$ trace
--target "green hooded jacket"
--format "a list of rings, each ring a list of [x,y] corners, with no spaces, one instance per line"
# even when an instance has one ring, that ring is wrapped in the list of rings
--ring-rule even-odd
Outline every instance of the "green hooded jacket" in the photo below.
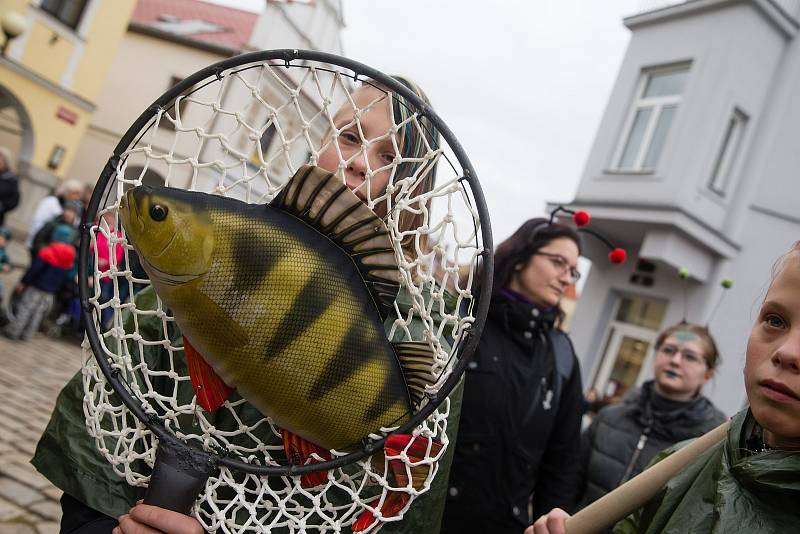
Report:
[[[95,441],[87,432],[83,405],[84,393],[82,372],[78,372],[60,392],[49,423],[38,444],[32,462],[35,468],[59,488],[88,506],[109,516],[116,517],[127,512],[143,494],[143,489],[131,486],[115,472],[111,465],[97,449]],[[460,410],[463,385],[463,380],[450,394],[450,409],[446,431],[450,445],[439,463],[439,469],[429,491],[417,498],[406,513],[402,521],[386,523],[380,532],[391,533],[413,532],[437,533],[440,525]],[[146,340],[162,339],[163,331],[161,320],[152,315],[138,319],[138,333]],[[166,369],[165,360],[168,356],[161,346],[146,346],[143,355],[150,369]],[[228,410],[218,410],[210,420],[217,429],[236,429],[239,425]],[[156,310],[155,292],[148,288],[136,295],[137,310]],[[253,424],[264,417],[248,403],[237,408],[237,414],[245,424]],[[421,338],[423,325],[417,318],[407,325],[410,332],[417,340]],[[411,298],[402,292],[396,301],[401,312],[406,313],[411,306]],[[189,403],[194,393],[192,387],[180,389],[178,393],[180,403]],[[170,333],[170,339],[176,346],[181,344],[181,334],[175,326]],[[175,372],[187,374],[184,359],[176,359]],[[133,318],[128,314],[123,322],[127,333],[133,332]],[[265,441],[275,441],[275,435],[268,431],[261,438]],[[137,472],[145,472],[145,466],[137,466]],[[431,311],[434,322],[441,318]],[[453,309],[454,302],[447,302],[447,308]],[[447,343],[443,340],[443,349],[449,350]],[[231,400],[238,398],[234,391]]]
[[[747,450],[746,444],[757,424],[748,407],[733,417],[726,439],[708,450],[669,481],[661,492],[645,506],[616,525],[613,534],[688,534],[769,533],[784,534],[800,531],[800,452],[778,450],[759,452]],[[666,450],[654,459],[654,463],[674,452],[687,442],[683,442]]]

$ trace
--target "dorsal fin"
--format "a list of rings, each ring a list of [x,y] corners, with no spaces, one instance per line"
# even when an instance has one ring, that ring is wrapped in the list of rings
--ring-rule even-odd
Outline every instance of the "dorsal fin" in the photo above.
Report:
[[[331,239],[352,257],[376,304],[382,320],[388,317],[399,290],[399,271],[388,230],[381,219],[334,175],[318,167],[307,165],[300,168],[270,204],[303,220]]]
[[[394,342],[393,346],[404,375],[405,380],[413,406],[418,407],[425,397],[425,387],[434,383],[436,379],[432,371],[435,355],[429,343],[425,342]]]

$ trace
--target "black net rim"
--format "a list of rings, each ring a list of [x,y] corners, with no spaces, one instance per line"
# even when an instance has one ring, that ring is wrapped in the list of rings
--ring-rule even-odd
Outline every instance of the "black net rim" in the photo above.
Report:
[[[95,186],[88,208],[84,213],[80,229],[81,236],[79,252],[79,291],[82,317],[85,325],[87,339],[100,369],[124,405],[161,441],[177,441],[176,436],[164,426],[158,418],[147,414],[141,404],[130,393],[118,371],[112,368],[104,353],[92,314],[93,306],[90,302],[88,265],[90,257],[91,229],[108,186],[122,155],[153,117],[196,84],[213,76],[219,79],[222,72],[251,63],[281,61],[286,68],[306,66],[291,63],[309,61],[338,66],[350,70],[355,82],[366,77],[399,94],[412,103],[416,110],[433,124],[449,146],[462,169],[463,175],[460,180],[468,183],[480,220],[480,233],[482,246],[481,267],[472,287],[480,287],[483,298],[478,298],[473,322],[464,332],[464,338],[454,353],[458,360],[451,373],[436,393],[428,396],[427,402],[403,425],[379,439],[365,440],[360,449],[342,456],[310,465],[266,466],[251,464],[230,456],[214,455],[217,465],[237,471],[259,476],[293,476],[340,468],[365,458],[380,450],[389,435],[410,433],[437,409],[458,383],[473,355],[487,316],[493,275],[493,245],[487,205],[476,174],[469,159],[455,136],[434,110],[407,87],[394,78],[356,61],[335,54],[295,49],[279,49],[254,52],[240,55],[215,63],[192,74],[165,92],[138,117],[122,137],[107,162]],[[180,441],[184,446],[199,449],[196,445]]]

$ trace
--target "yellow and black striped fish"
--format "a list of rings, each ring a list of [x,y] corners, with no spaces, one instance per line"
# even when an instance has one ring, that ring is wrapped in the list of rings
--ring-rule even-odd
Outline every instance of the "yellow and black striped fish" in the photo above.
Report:
[[[432,382],[433,353],[426,342],[389,343],[383,325],[397,295],[399,274],[394,251],[385,224],[335,176],[316,167],[302,167],[270,205],[255,205],[217,196],[163,187],[139,186],[126,193],[120,208],[122,223],[159,297],[170,308],[183,334],[221,378],[279,426],[325,448],[343,450],[353,447],[371,432],[405,422],[424,395],[424,386]]]

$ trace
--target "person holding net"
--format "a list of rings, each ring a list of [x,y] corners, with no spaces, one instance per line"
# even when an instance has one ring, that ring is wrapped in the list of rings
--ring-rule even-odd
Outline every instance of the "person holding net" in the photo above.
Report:
[[[744,377],[748,406],[733,417],[725,437],[684,466],[642,507],[617,524],[614,529],[615,534],[675,532],[711,533],[716,532],[738,532],[783,533],[796,531],[800,520],[797,503],[800,480],[800,312],[797,305],[800,300],[800,241],[774,265],[772,279],[747,342]],[[566,532],[569,515],[560,509],[554,509],[527,529],[525,534],[562,534]],[[685,442],[671,447],[656,457],[653,463],[653,471],[690,446]],[[639,478],[649,476],[646,470]],[[610,516],[619,517],[616,511]]]
[[[385,191],[392,180],[414,177],[413,195],[421,195],[433,189],[435,169],[422,163],[402,163],[394,169],[398,149],[404,158],[424,161],[423,154],[438,145],[438,132],[423,117],[422,128],[412,128],[409,122],[409,108],[398,94],[392,95],[378,83],[368,81],[351,94],[352,99],[333,115],[331,127],[322,140],[316,164],[326,171],[336,173],[355,194],[381,217],[386,217],[392,195]],[[83,392],[80,376],[76,376],[61,393],[56,411],[37,448],[33,463],[50,480],[65,491],[62,503],[64,514],[62,529],[66,531],[90,532],[93,524],[106,531],[113,526],[118,532],[150,532],[154,529],[165,532],[202,532],[201,524],[194,518],[153,506],[135,503],[137,492],[116,475],[111,466],[98,456],[85,430],[79,405]],[[408,513],[403,521],[389,524],[384,529],[389,532],[418,531],[432,532],[436,523],[451,457],[449,453],[438,462],[439,474],[428,494]],[[207,419],[218,429],[236,428],[246,423],[255,427],[254,436],[267,444],[275,444],[276,436],[267,425],[258,425],[262,417],[254,407],[237,399],[234,392],[230,400],[237,405],[235,418],[227,411],[216,411]],[[123,326],[127,332],[136,327],[136,332],[145,338],[162,335],[163,323],[154,316],[139,318],[135,326],[133,315],[124,315]],[[170,369],[171,353],[156,345],[145,353],[148,366],[154,369]],[[158,305],[152,287],[137,293],[135,306],[141,310],[155,310]],[[403,495],[390,495],[380,513],[393,515],[407,504]],[[407,259],[413,259],[424,245],[420,240],[407,239],[402,242],[402,250]],[[402,233],[419,226],[423,211],[400,218],[399,229]],[[353,526],[354,530],[368,528],[375,522],[372,516],[363,514]],[[419,87],[404,78],[394,77],[426,102],[427,98]],[[411,305],[410,298],[401,292],[395,303],[402,314]],[[419,335],[425,327],[419,320],[413,320],[403,328]],[[181,333],[172,324],[168,335],[175,345],[180,345]],[[196,392],[182,389],[177,395],[185,397]],[[197,392],[198,398],[215,393],[207,390]],[[451,409],[450,420],[456,421],[459,412]],[[252,435],[238,437],[243,441],[253,440]],[[315,454],[324,457],[327,451],[315,450]],[[393,131],[393,124],[406,125]],[[389,332],[393,322],[385,325]],[[428,286],[422,289],[429,292],[433,289]],[[426,475],[430,466],[423,466]],[[187,371],[179,367],[175,371]]]

